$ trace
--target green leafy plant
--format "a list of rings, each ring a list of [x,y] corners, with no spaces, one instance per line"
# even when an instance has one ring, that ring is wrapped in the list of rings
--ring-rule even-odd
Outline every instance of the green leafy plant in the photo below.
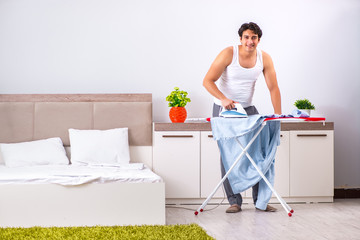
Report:
[[[166,101],[170,102],[169,103],[168,106],[171,107],[185,107],[188,102],[191,102],[190,98],[187,98],[188,93],[186,91],[182,91],[177,87],[175,87],[173,91],[166,97]]]
[[[296,100],[294,104],[297,108],[298,109],[307,109],[314,110],[315,108],[315,107],[309,100],[305,98],[305,99]]]

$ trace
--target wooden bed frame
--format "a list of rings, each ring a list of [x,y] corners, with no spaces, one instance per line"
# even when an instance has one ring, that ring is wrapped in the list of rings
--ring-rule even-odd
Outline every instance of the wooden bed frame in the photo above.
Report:
[[[165,185],[163,181],[159,183],[126,183],[86,184],[78,186],[64,186],[53,184],[0,184],[0,227],[60,226],[129,225],[146,225],[165,224]],[[68,128],[83,129],[109,129],[123,127],[129,127],[129,138],[131,162],[142,162],[152,169],[152,94],[6,94],[0,94],[0,143],[9,143],[29,141],[54,137],[61,137],[65,147],[70,149],[68,132]]]

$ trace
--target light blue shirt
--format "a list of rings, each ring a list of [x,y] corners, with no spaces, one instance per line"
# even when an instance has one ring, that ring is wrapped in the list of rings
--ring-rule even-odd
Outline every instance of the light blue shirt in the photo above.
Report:
[[[226,172],[230,168],[242,152],[241,148],[236,140],[237,138],[244,149],[249,142],[260,128],[265,118],[260,115],[253,115],[246,118],[220,118],[222,117],[211,118],[211,125],[214,138],[217,142],[219,147],[223,164]],[[274,181],[274,164],[277,147],[280,143],[280,121],[268,121],[265,126],[247,151],[262,172],[273,186]],[[246,156],[245,154],[239,161],[228,176],[229,182],[235,194],[242,192],[253,186],[259,182],[258,198],[255,206],[260,209],[265,209],[271,197],[272,193],[270,189]]]

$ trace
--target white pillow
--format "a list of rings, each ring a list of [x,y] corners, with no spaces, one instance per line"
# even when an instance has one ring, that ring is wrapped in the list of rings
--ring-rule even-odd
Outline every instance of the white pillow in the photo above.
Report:
[[[117,129],[103,130],[83,130],[69,129],[69,134],[71,149],[71,163],[79,165],[104,164],[128,164],[130,160],[128,137],[128,128],[115,128]]]
[[[15,143],[4,143],[0,144],[1,151],[3,160],[6,166],[13,167],[43,165],[69,164],[69,160],[66,156],[66,153],[61,140],[58,136],[54,138],[52,138],[27,142]]]

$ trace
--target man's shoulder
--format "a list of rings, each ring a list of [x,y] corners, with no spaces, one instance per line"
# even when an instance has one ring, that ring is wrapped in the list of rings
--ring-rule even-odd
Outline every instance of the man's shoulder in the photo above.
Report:
[[[273,68],[273,62],[271,57],[267,52],[263,51],[260,52],[262,52],[262,56],[264,69],[267,68]]]
[[[218,56],[218,59],[226,65],[228,65],[232,62],[233,56],[233,48],[234,47],[230,46],[228,47],[227,47],[220,52]]]
[[[269,57],[271,56],[266,52],[264,50],[260,50],[262,54],[262,56]]]
[[[262,50],[261,51],[264,64],[265,63],[271,61],[272,61],[271,56],[266,52]]]
[[[233,53],[233,46],[229,46],[225,48],[221,51],[221,53],[229,55],[229,54],[232,55]]]

